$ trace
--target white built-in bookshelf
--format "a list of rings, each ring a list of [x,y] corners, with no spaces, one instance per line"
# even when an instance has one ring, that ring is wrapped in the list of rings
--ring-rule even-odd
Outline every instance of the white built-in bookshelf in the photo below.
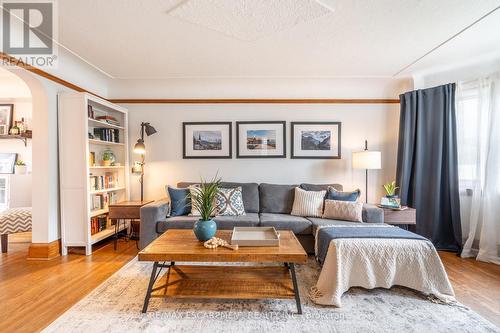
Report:
[[[58,95],[60,187],[61,227],[62,253],[66,256],[68,247],[84,247],[87,255],[92,254],[92,245],[115,234],[115,227],[107,217],[109,204],[129,199],[129,186],[128,172],[129,168],[128,153],[128,114],[126,109],[102,99],[86,93],[65,92]],[[120,224],[119,231],[129,226]],[[115,158],[114,162],[108,161],[112,154]]]

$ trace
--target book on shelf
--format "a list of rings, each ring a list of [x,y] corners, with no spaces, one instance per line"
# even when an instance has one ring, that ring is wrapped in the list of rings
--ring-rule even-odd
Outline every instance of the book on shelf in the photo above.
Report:
[[[119,143],[119,131],[118,129],[108,128],[94,128],[93,133],[94,131],[94,138],[98,139],[98,140],[110,142]]]
[[[120,126],[120,124],[118,120],[114,117],[109,115],[105,115],[103,116],[99,116],[95,118],[96,120],[107,123],[112,125],[119,126]]]
[[[108,193],[97,194],[93,195],[91,205],[91,210],[94,211],[100,210],[109,208],[109,204],[111,204],[116,203],[117,199],[117,197],[116,193],[112,192],[108,192]]]
[[[106,229],[107,227],[108,218],[107,215],[98,215],[100,216],[92,217],[90,220],[91,231],[91,235],[93,235],[97,233]]]
[[[116,173],[106,172],[105,175],[99,175],[101,176],[94,175],[90,175],[90,191],[95,191],[112,188],[117,187],[119,183],[118,178],[118,173]]]

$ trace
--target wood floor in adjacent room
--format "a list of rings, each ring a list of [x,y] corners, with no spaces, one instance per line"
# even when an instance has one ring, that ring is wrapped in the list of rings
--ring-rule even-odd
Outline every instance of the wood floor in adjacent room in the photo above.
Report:
[[[49,261],[26,261],[29,241],[21,237],[13,238],[14,243],[9,243],[9,253],[1,255],[0,266],[0,332],[35,332],[40,331],[138,254],[135,242],[120,241],[116,252],[112,242],[103,245],[89,257],[79,254],[72,254]],[[500,327],[500,266],[478,262],[470,259],[462,259],[451,253],[440,252],[440,254],[456,293],[458,300]]]

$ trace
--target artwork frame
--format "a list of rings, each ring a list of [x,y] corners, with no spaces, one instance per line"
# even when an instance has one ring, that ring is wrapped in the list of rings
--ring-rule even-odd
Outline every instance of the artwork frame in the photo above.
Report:
[[[236,158],[286,158],[286,121],[238,121],[236,124]],[[254,136],[253,141],[256,135],[265,135],[266,137],[265,149],[262,141],[250,143],[251,138],[252,132]],[[274,147],[275,147],[270,149],[267,147]]]
[[[0,153],[0,174],[14,174],[15,172],[15,164],[17,160],[18,154],[16,153]]]
[[[341,159],[341,122],[291,122],[291,159]]]
[[[0,135],[8,135],[9,131],[13,124],[13,120],[14,104],[0,104]]]
[[[232,159],[232,122],[183,122],[183,159]]]

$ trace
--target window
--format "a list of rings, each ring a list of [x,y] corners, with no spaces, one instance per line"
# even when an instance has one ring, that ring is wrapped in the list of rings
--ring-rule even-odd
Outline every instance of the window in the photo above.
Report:
[[[479,100],[478,89],[474,86],[461,90],[457,95],[457,130],[458,160],[459,184],[460,192],[474,188],[474,182],[477,178],[478,146],[480,122],[479,111]]]

